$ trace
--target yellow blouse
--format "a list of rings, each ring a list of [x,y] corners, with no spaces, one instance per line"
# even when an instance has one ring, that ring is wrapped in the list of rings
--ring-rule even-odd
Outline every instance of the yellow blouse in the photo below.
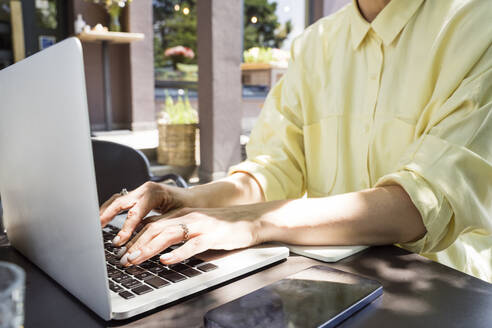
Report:
[[[244,171],[254,176],[261,186],[267,200],[302,197],[307,191],[307,197],[320,197],[397,183],[405,189],[420,212],[428,233],[416,242],[400,246],[492,283],[492,2],[488,0],[452,0],[446,1],[392,0],[371,24],[363,19],[355,2],[309,27],[293,42],[288,72],[270,92],[247,147],[248,160],[232,168],[230,173]]]

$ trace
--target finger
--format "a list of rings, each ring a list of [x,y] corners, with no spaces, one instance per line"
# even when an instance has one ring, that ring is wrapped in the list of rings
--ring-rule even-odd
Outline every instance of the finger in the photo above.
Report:
[[[147,214],[151,211],[152,207],[150,203],[148,194],[144,194],[138,201],[129,211],[126,219],[121,230],[118,233],[112,243],[118,246],[122,245],[128,241],[133,233],[137,226]]]
[[[171,252],[161,255],[160,262],[166,265],[177,263],[189,258],[195,255],[203,252],[210,248],[210,244],[205,236],[206,235],[199,235],[189,240],[182,246],[176,249]]]
[[[174,226],[168,226],[163,228],[162,225],[149,224],[143,229],[141,233],[134,237],[128,245],[126,254],[122,257],[120,262],[124,265],[130,265],[136,263],[153,256],[149,254],[152,252],[146,245],[154,238],[159,235],[161,235],[172,243],[176,243],[182,240],[179,235],[179,230]]]
[[[167,229],[166,229],[155,236],[149,241],[142,245],[135,244],[130,251],[128,262],[131,264],[139,264],[145,261],[164,250],[168,248],[168,247],[181,241],[181,237],[179,235],[179,231],[174,233]]]
[[[105,211],[100,212],[100,216],[101,224],[104,226],[112,220],[117,215],[122,211],[130,209],[136,203],[136,199],[130,192],[130,194],[123,196],[116,197],[104,210]]]
[[[117,255],[120,258],[129,250],[146,230],[149,229],[151,223],[156,221],[153,220],[163,216],[150,216],[146,218],[147,219],[141,221],[137,226],[135,230],[137,233],[133,238],[122,247],[120,249]],[[150,219],[151,221],[149,222],[145,222]]]
[[[153,216],[148,216],[143,219],[140,224],[142,227],[150,224],[154,222],[159,221],[162,217],[163,219],[164,215],[151,215]]]
[[[113,195],[101,205],[99,213],[100,217],[100,219],[106,210],[117,198],[121,197],[122,196],[118,193]],[[104,222],[102,218],[101,221],[101,226],[104,227],[112,220],[107,221],[109,220],[104,219]]]
[[[121,259],[127,252],[127,251],[146,230],[149,227],[145,226],[128,242],[128,243],[121,247],[116,255],[117,257]]]
[[[117,194],[114,194],[107,200],[101,205],[100,210],[100,215],[104,212],[107,207],[117,198],[121,196],[119,193],[115,193]]]

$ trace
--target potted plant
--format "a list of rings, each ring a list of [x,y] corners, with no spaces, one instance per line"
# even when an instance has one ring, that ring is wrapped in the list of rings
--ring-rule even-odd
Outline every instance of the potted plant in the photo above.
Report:
[[[170,59],[175,70],[177,69],[178,63],[182,63],[186,61],[187,59],[189,60],[194,59],[195,55],[194,51],[190,48],[186,47],[179,45],[181,46],[177,46],[166,49],[164,55]]]
[[[186,92],[184,101],[180,95],[175,103],[170,95],[166,91],[166,99],[164,107],[159,116],[158,122],[159,140],[159,144],[157,154],[157,163],[178,166],[196,166],[195,152],[196,142],[196,133],[198,121],[198,113],[190,104],[187,92]]]
[[[108,13],[110,18],[109,30],[115,32],[121,32],[121,26],[119,20],[122,8],[126,7],[126,4],[131,2],[133,0],[89,0],[94,3],[103,5]]]

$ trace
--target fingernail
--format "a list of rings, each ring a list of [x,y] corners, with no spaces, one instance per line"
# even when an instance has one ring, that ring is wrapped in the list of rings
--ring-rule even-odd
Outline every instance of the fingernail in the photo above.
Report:
[[[116,255],[119,259],[120,258],[126,253],[127,248],[124,246],[120,248]]]
[[[114,245],[118,244],[121,238],[119,238],[121,237],[117,235],[112,241],[113,246]]]
[[[165,253],[167,254],[164,254],[160,256],[160,260],[166,261],[171,259],[173,256],[169,253]]]
[[[128,255],[129,257],[128,253],[126,254],[120,259],[120,263],[123,265],[126,265],[128,262]]]
[[[141,253],[141,252],[142,251],[139,250],[135,251],[129,254],[128,259],[130,261],[131,261],[137,258]]]

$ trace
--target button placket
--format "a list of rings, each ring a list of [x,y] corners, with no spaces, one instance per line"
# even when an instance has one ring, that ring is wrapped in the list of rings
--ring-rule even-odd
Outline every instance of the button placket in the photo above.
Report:
[[[368,116],[368,120],[363,129],[368,141],[366,153],[366,165],[367,171],[364,179],[363,184],[370,188],[371,184],[371,169],[370,162],[371,154],[370,149],[372,144],[375,120],[376,116],[377,103],[380,87],[380,82],[383,63],[383,55],[382,42],[377,36],[371,35],[371,41],[369,46],[372,47],[373,54],[369,69],[369,79],[368,100],[367,107],[370,112]]]

